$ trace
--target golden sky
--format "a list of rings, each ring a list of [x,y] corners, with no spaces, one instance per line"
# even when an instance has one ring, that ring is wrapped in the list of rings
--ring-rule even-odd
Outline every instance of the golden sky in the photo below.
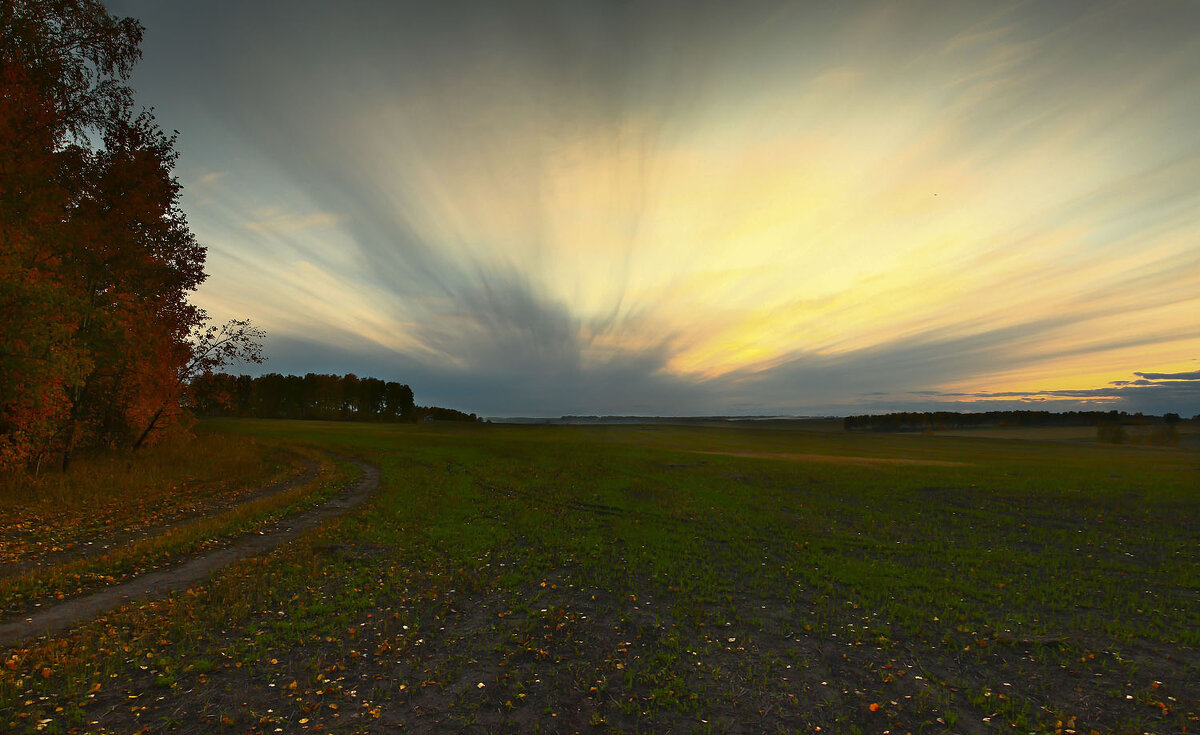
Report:
[[[1200,303],[1200,8],[1185,2],[987,3],[892,1],[863,3],[633,4],[356,3],[283,8],[250,2],[206,13],[152,3],[113,3],[147,25],[146,58],[133,83],[167,128],[179,128],[186,211],[209,256],[210,278],[197,300],[216,316],[249,316],[270,332],[268,371],[356,371],[412,383],[419,399],[486,413],[810,413],[997,405],[1200,411]],[[1136,372],[1182,375],[1133,384]]]

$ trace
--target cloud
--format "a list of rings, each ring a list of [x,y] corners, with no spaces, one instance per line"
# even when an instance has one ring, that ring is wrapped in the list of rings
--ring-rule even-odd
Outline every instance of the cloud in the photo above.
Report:
[[[229,174],[225,171],[221,171],[219,172],[208,172],[198,177],[191,185],[195,187],[207,187],[212,185]]]
[[[259,234],[290,235],[305,229],[332,227],[344,219],[339,215],[323,212],[315,212],[301,215],[289,212],[279,212],[272,210],[261,211],[262,219],[245,223],[245,227]]]
[[[189,110],[181,142],[206,168],[189,218],[210,248],[211,277],[200,295],[211,312],[258,317],[275,336],[272,369],[369,368],[410,382],[448,404],[487,413],[798,412],[903,402],[1106,401],[1122,405],[1188,397],[1181,358],[1200,350],[1200,253],[1200,156],[1200,97],[1180,93],[1200,72],[1194,7],[1099,2],[1082,12],[1050,5],[916,2],[693,4],[531,3],[513,7],[462,1],[415,5],[351,1],[335,7],[307,0],[297,6],[255,2],[198,10],[151,4],[146,67],[192,73],[147,93],[163,110]],[[172,37],[152,21],[175,22],[183,42]],[[1160,369],[1127,379],[1137,365]],[[197,38],[221,54],[200,53]]]
[[[1174,373],[1151,373],[1135,372],[1134,374],[1146,380],[1200,380],[1200,370],[1195,371]]]
[[[711,392],[668,378],[659,372],[661,358],[651,354],[634,355],[624,354],[606,362],[569,367],[549,360],[526,371],[514,368],[524,360],[516,349],[497,369],[483,372],[434,361],[413,359],[411,355],[362,340],[348,341],[334,347],[325,339],[308,339],[292,336],[268,336],[267,349],[272,358],[266,366],[248,366],[251,373],[351,372],[405,382],[412,386],[419,404],[448,406],[488,416],[557,416],[567,414],[612,414],[681,415],[701,413],[714,404]],[[530,359],[523,364],[534,365],[537,359]]]
[[[1036,402],[1043,403],[1047,410],[1113,409],[1154,414],[1169,412],[1190,413],[1200,408],[1200,381],[1200,372],[1170,373],[1150,373],[1134,372],[1135,375],[1158,376],[1158,379],[1142,379],[1134,381],[1111,381],[1109,388],[1063,388],[1023,391],[988,391],[966,392],[914,391],[911,394],[934,399],[944,407],[972,410],[998,410],[1009,404]],[[1186,376],[1181,380],[1174,380],[1175,376]]]

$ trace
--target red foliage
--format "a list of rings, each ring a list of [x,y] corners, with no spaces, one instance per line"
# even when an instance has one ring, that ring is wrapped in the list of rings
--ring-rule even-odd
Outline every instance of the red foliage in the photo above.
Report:
[[[196,241],[179,206],[180,185],[172,173],[177,158],[172,137],[164,135],[148,112],[134,114],[126,78],[137,57],[142,28],[134,21],[112,18],[97,0],[7,0],[0,10],[0,469],[39,463],[45,455],[60,454],[65,462],[79,444],[139,446],[178,415],[180,387],[207,358],[192,332],[203,328],[205,315],[187,300],[203,279],[205,251]]]

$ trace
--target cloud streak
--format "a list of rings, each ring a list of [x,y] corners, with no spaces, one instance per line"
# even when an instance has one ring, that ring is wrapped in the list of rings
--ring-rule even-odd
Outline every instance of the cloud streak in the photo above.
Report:
[[[691,4],[530,3],[513,6],[476,3],[219,4],[204,12],[130,1],[117,9],[145,18],[150,69],[182,69],[191,83],[152,75],[137,83],[169,125],[183,129],[184,163],[197,159],[197,198],[184,201],[197,232],[210,248],[211,277],[200,297],[210,312],[255,316],[278,338],[271,369],[300,371],[340,359],[406,380],[468,410],[496,413],[772,412],[879,405],[895,396],[1000,400],[1135,400],[1130,376],[1189,375],[1200,352],[1200,217],[1200,94],[1200,10],[1187,5],[1133,6],[1112,2],[1067,6],[915,2]],[[1154,395],[1196,398],[1154,382]]]
[[[1164,380],[1185,381],[1200,380],[1200,370],[1195,371],[1176,373],[1149,373],[1135,372],[1134,374],[1147,381],[1160,381]]]
[[[331,213],[317,212],[302,215],[272,210],[267,210],[259,213],[260,219],[244,224],[247,228],[257,233],[264,234],[268,233],[283,235],[289,235],[305,229],[328,227],[335,225],[341,220],[340,216]]]

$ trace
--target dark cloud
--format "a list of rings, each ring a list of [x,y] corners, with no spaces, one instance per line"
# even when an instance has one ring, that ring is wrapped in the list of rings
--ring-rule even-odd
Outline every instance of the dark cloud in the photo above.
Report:
[[[489,416],[556,416],[566,414],[618,414],[671,415],[704,414],[714,404],[714,396],[698,387],[662,375],[660,354],[623,355],[599,365],[565,367],[561,362],[545,361],[539,365],[536,356],[523,356],[517,346],[495,370],[483,371],[412,360],[401,354],[366,343],[333,349],[326,341],[272,336],[267,345],[272,360],[264,366],[248,366],[251,374],[322,372],[371,375],[412,385],[418,404],[445,406]]]
[[[1151,373],[1135,372],[1134,374],[1148,381],[1167,380],[1200,380],[1200,370],[1195,371],[1175,373]]]
[[[976,411],[1034,407],[1044,410],[1121,410],[1151,414],[1177,412],[1186,415],[1200,414],[1200,380],[1120,381],[1126,384],[1096,389],[1059,388],[1034,391],[958,392],[917,389],[906,391],[852,391],[873,381],[868,373],[887,369],[884,365],[872,366],[864,355],[827,361],[815,357],[762,375],[747,386],[745,375],[737,381],[728,376],[706,381],[691,381],[665,373],[666,348],[634,354],[622,353],[608,362],[585,365],[578,360],[555,357],[554,330],[562,328],[564,315],[539,313],[546,306],[527,303],[533,322],[546,322],[545,331],[512,332],[506,320],[498,321],[508,339],[497,337],[476,357],[492,360],[491,369],[483,370],[476,365],[432,364],[363,341],[334,348],[326,340],[271,336],[267,347],[272,361],[249,372],[352,372],[406,382],[413,386],[419,403],[449,406],[489,416],[590,414],[693,415],[767,413],[841,415],[863,412],[945,410]],[[934,353],[925,362],[908,356],[912,368],[937,361]],[[895,356],[896,349],[871,353],[876,360]],[[487,328],[471,321],[470,329]]]
[[[891,342],[834,356],[798,354],[766,371],[734,373],[712,381],[721,386],[717,393],[729,391],[731,395],[760,396],[766,405],[800,407],[832,397],[865,396],[881,386],[889,386],[893,395],[923,391],[932,396],[940,394],[926,387],[959,380],[965,376],[1018,369],[1037,364],[1043,358],[1027,348],[1046,342],[1056,330],[1073,322],[1078,317],[1069,314],[1036,318],[975,333],[955,334],[956,328],[935,328]]]
[[[147,23],[146,62],[134,82],[161,111],[164,126],[181,128],[182,164],[195,170],[236,159],[279,188],[265,192],[234,175],[223,179],[224,193],[198,215],[230,270],[250,271],[264,260],[312,263],[324,275],[383,294],[378,309],[424,348],[419,356],[382,347],[364,337],[320,332],[319,318],[308,331],[271,337],[269,371],[358,373],[410,382],[419,400],[486,414],[847,412],[863,407],[1003,406],[1015,403],[1197,412],[1199,372],[1141,373],[1103,389],[954,393],[930,389],[1085,356],[1200,338],[1200,328],[1148,320],[1145,329],[1116,329],[1132,310],[1147,312],[1191,299],[1200,254],[1193,248],[1147,261],[1117,277],[1077,277],[1077,272],[1165,233],[1187,239],[1199,198],[1194,134],[1172,134],[1171,123],[1196,119],[1197,97],[1177,92],[1194,86],[1196,7],[1163,4],[1134,10],[1114,4],[1064,3],[996,8],[995,3],[560,2],[248,2],[221,0],[200,4],[112,0],[111,7]],[[964,284],[1048,225],[1078,234],[1060,260],[1028,268],[979,299],[1046,294],[966,321],[912,329],[881,345],[844,352],[799,348],[776,361],[706,379],[670,371],[671,359],[691,346],[666,327],[642,324],[638,315],[656,305],[629,303],[629,257],[605,273],[588,273],[616,295],[604,316],[589,316],[547,281],[549,255],[574,243],[554,241],[545,171],[580,139],[651,168],[657,151],[688,140],[688,124],[701,117],[732,140],[739,120],[721,115],[767,91],[804,91],[831,69],[878,90],[896,90],[897,120],[905,116],[912,80],[937,80],[939,103],[928,134],[964,144],[953,166],[982,169],[1019,149],[1044,147],[1052,156],[1061,138],[1097,141],[1076,161],[1094,166],[1097,181],[1079,189],[1049,217],[1038,208],[1024,210],[957,270]],[[337,239],[237,233],[273,195],[337,219]],[[637,174],[604,172],[622,198],[599,218],[625,236],[606,246],[627,253],[653,199]],[[1150,158],[1125,138],[1127,109],[1171,111],[1136,124],[1161,145]],[[1096,127],[1063,128],[1080,105]],[[949,59],[964,61],[965,79],[953,68],[919,76]],[[800,127],[780,102],[780,127]],[[496,213],[480,202],[502,200],[512,206]],[[821,109],[834,128],[845,111]],[[792,308],[820,310],[797,296]],[[982,32],[996,32],[997,43],[981,43]],[[858,183],[867,198],[874,175]],[[936,289],[967,288],[952,280]]]
[[[1200,381],[1200,373],[1141,373],[1133,374],[1168,377],[1193,376],[1183,380],[1163,380],[1111,381],[1112,388],[1084,389],[1053,389],[1033,391],[981,392],[962,393],[931,391],[913,391],[912,394],[947,400],[940,405],[967,410],[997,410],[1017,404],[1032,403],[1044,403],[1049,410],[1093,410],[1100,408],[1155,414],[1170,412],[1191,414],[1200,409]],[[1080,399],[1075,401],[1060,399]]]

